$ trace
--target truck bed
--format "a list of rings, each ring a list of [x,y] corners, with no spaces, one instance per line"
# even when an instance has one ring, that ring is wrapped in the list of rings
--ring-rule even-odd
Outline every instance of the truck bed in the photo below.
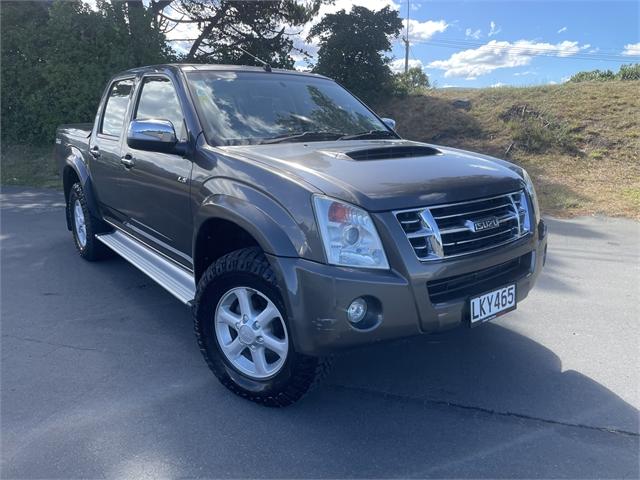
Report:
[[[89,143],[91,133],[93,125],[92,123],[80,123],[76,124],[67,124],[59,126],[56,132],[55,149],[55,159],[61,174],[65,163],[65,159],[71,151],[75,149],[80,152],[82,157],[86,159],[85,155],[88,155]]]

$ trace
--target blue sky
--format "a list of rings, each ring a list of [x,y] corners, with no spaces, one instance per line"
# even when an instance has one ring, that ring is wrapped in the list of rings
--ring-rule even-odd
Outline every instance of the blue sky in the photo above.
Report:
[[[520,85],[559,83],[577,71],[597,69],[610,69],[617,71],[622,63],[640,62],[639,26],[640,2],[588,1],[446,1],[412,0],[411,16],[416,22],[414,32],[410,37],[412,41],[410,58],[422,67],[439,86],[481,87],[501,84]],[[404,50],[399,42],[392,51],[403,66]],[[401,7],[400,14],[406,17],[406,0],[395,2]],[[439,31],[432,33],[427,27],[420,31],[420,26],[430,25]]]
[[[524,0],[496,1],[474,0],[411,0],[410,43],[411,66],[421,66],[438,87],[475,87],[561,83],[575,72],[596,69],[618,70],[621,64],[640,62],[640,1],[544,1]],[[317,45],[305,43],[309,28],[327,14],[359,5],[375,10],[388,6],[397,9],[402,17],[406,17],[407,0],[335,0],[333,4],[322,6],[316,18],[302,29],[289,29],[290,33],[295,33],[294,44],[313,54],[317,53]],[[167,35],[169,39],[195,38],[197,26],[192,24],[180,24]],[[404,65],[404,46],[399,38],[393,45],[394,69],[401,70]],[[187,51],[191,42],[174,42],[173,47],[180,51]],[[304,68],[308,65],[299,56],[296,68]]]

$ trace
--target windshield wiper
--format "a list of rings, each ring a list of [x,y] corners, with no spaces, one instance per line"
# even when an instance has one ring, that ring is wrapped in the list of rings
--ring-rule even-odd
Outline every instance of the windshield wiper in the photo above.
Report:
[[[293,141],[322,140],[333,140],[342,138],[343,134],[329,131],[307,131],[299,133],[279,135],[275,137],[265,139],[258,142],[258,144],[266,144],[281,143]]]
[[[369,139],[384,138],[392,137],[397,138],[396,134],[390,131],[386,130],[369,130],[369,131],[346,135],[339,137],[339,140],[365,139]]]

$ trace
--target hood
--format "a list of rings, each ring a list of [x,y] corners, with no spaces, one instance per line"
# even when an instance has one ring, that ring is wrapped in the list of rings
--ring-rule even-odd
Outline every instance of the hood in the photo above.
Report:
[[[454,202],[511,192],[522,188],[522,180],[515,165],[486,156],[460,150],[404,140],[356,140],[350,141],[315,142],[233,146],[222,148],[229,153],[237,155],[272,166],[302,179],[327,195],[361,206],[370,211],[385,211]]]

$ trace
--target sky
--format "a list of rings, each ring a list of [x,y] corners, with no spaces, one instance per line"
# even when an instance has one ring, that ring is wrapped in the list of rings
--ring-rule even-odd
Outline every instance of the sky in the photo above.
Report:
[[[409,36],[410,44],[410,66],[421,67],[438,88],[549,84],[565,82],[574,72],[597,69],[610,69],[616,72],[622,64],[640,62],[640,1],[544,1],[524,0],[496,1],[474,0],[410,0]],[[307,44],[304,40],[309,29],[326,14],[360,4],[375,11],[388,5],[398,10],[402,19],[407,17],[407,0],[336,0],[333,5],[323,5],[317,18],[302,30],[296,29],[295,43],[313,54],[317,53],[317,45]],[[404,68],[404,47],[402,39],[393,42],[392,69],[399,71]],[[169,38],[190,38],[187,32],[177,29],[170,33]],[[295,67],[303,69],[308,65],[299,57]]]

